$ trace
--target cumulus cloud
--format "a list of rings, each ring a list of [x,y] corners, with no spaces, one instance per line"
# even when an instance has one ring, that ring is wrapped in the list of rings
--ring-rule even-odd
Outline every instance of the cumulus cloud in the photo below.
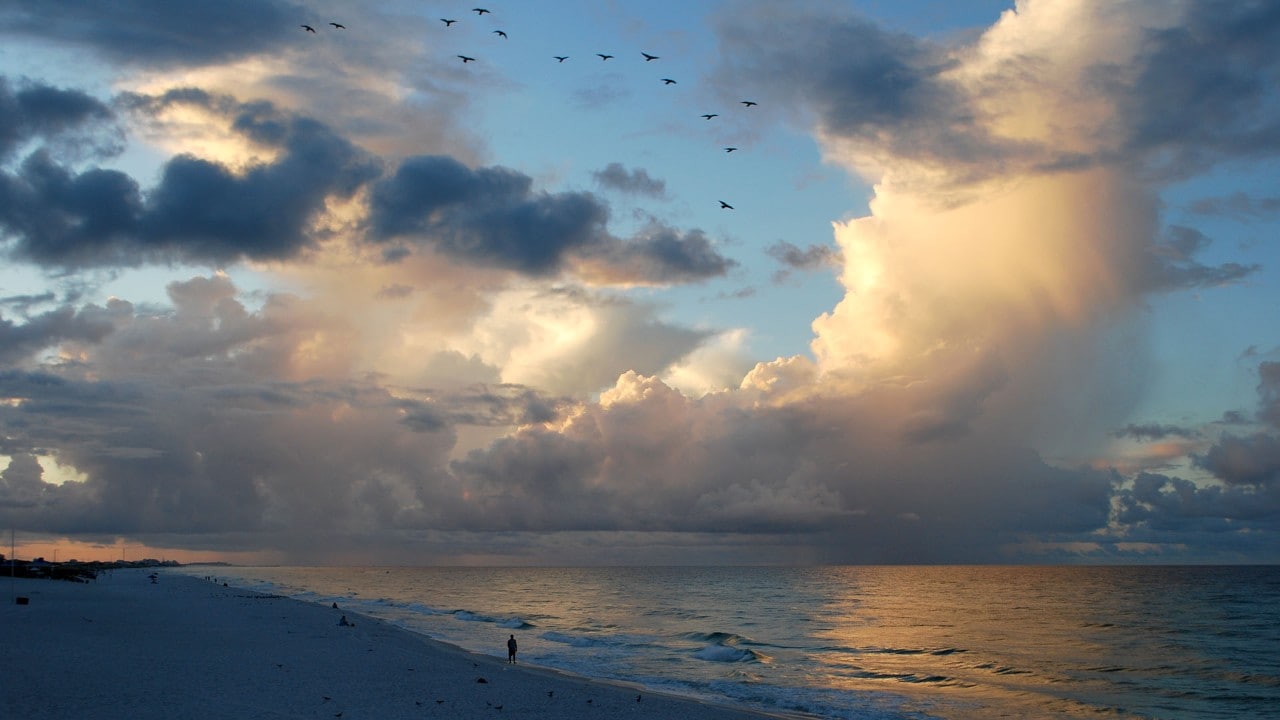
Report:
[[[173,104],[189,104],[225,114],[235,132],[280,154],[272,161],[253,165],[240,174],[217,162],[188,155],[175,156],[164,165],[159,183],[144,195],[137,182],[123,171],[94,168],[80,172],[61,164],[41,148],[27,157],[16,174],[0,176],[0,225],[16,237],[14,255],[44,265],[69,268],[105,265],[131,265],[160,261],[227,262],[242,259],[283,259],[314,245],[308,227],[330,197],[348,197],[379,173],[377,162],[315,121],[280,112],[268,103],[243,104],[187,88],[156,97],[129,97],[125,103],[142,112],[156,112]]]
[[[631,239],[619,239],[608,232],[609,208],[599,198],[584,192],[551,193],[534,191],[532,177],[504,167],[470,168],[450,156],[422,156],[405,159],[393,175],[375,183],[371,195],[370,223],[374,238],[384,242],[403,240],[419,243],[465,263],[508,269],[534,277],[554,276],[585,263],[587,276],[605,282],[685,282],[723,275],[735,262],[722,256],[700,230],[681,234],[667,227],[654,227]]]
[[[98,125],[111,121],[114,115],[106,104],[80,91],[58,88],[36,82],[27,81],[14,88],[7,77],[0,76],[0,161],[4,161],[23,143],[34,138],[40,138],[47,141],[74,135],[75,131],[87,129],[91,131]]]
[[[57,347],[61,342],[73,340],[92,342],[100,340],[114,329],[109,312],[98,308],[78,309],[66,306],[29,318],[21,326],[0,316],[0,362],[7,365],[16,364],[46,349]]]
[[[229,548],[252,542],[314,561],[339,544],[369,551],[427,538],[468,553],[516,554],[497,535],[578,559],[662,544],[666,557],[764,558],[816,562],[972,562],[1126,558],[1127,548],[1199,545],[1196,558],[1273,557],[1280,503],[1280,364],[1261,363],[1257,412],[1232,411],[1231,427],[1132,422],[1144,379],[1132,370],[1142,347],[1143,313],[1151,296],[1240,282],[1254,266],[1211,263],[1212,236],[1167,222],[1159,193],[1168,183],[1237,159],[1274,156],[1280,118],[1270,97],[1280,62],[1280,12],[1263,3],[1064,2],[1024,2],[981,34],[950,43],[910,36],[817,6],[748,3],[722,22],[718,81],[762,99],[760,115],[797,123],[816,137],[826,158],[876,184],[867,215],[835,223],[832,248],[777,243],[766,252],[790,271],[835,266],[845,296],[813,321],[813,352],[745,366],[727,333],[670,323],[658,307],[597,289],[700,281],[736,268],[708,233],[655,222],[624,239],[609,231],[609,207],[593,193],[542,190],[521,170],[422,149],[380,161],[341,133],[276,103],[251,103],[198,90],[137,94],[118,106],[154,119],[176,107],[201,109],[251,152],[232,160],[175,156],[148,192],[121,170],[77,168],[47,146],[33,149],[6,175],[0,217],[17,256],[55,268],[161,261],[305,260],[277,270],[306,291],[249,297],[221,273],[172,284],[162,311],[124,302],[35,313],[22,300],[0,327],[0,449],[10,460],[0,479],[0,521],[45,532],[118,533]],[[41,115],[17,91],[0,98],[35,119],[2,124],[11,154],[74,129],[109,123],[102,105],[68,94]],[[1114,441],[1170,444],[1160,472],[1110,467],[1088,453]],[[619,165],[597,178],[612,190],[655,192],[654,178]],[[311,231],[333,202],[355,205],[339,239]],[[50,32],[87,39],[80,5]],[[85,478],[56,484],[41,471],[47,457]]]

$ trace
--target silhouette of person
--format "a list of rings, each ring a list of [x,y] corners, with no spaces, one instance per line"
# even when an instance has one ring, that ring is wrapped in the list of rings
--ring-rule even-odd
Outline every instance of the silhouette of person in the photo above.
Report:
[[[507,642],[508,656],[508,663],[516,663],[517,642],[512,633]]]

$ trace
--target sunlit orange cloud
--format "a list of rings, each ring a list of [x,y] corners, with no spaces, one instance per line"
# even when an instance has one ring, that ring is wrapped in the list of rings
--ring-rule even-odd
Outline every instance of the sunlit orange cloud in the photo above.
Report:
[[[1007,350],[1035,342],[1045,327],[1083,325],[1133,299],[1126,276],[1136,264],[1125,236],[1150,230],[1150,206],[1113,173],[1099,170],[1083,173],[1016,179],[958,207],[939,207],[923,196],[881,185],[869,216],[836,225],[836,240],[846,257],[841,280],[848,292],[833,311],[815,320],[814,350],[824,371],[868,372],[875,376],[901,371],[908,372],[932,354],[958,348],[998,346]]]
[[[1094,467],[1101,469],[1110,467],[1125,475],[1130,475],[1144,471],[1167,471],[1174,467],[1184,472],[1189,459],[1194,452],[1204,449],[1204,441],[1195,439],[1176,439],[1135,445],[1131,443],[1116,443],[1107,449],[1105,455],[1096,459],[1090,464]]]

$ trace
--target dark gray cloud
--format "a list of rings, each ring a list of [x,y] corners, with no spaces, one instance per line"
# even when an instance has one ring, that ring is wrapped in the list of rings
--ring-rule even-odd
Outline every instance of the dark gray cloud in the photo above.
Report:
[[[1257,272],[1261,267],[1255,264],[1227,263],[1217,266],[1205,265],[1194,257],[1210,244],[1210,239],[1197,229],[1175,225],[1168,228],[1163,239],[1154,245],[1138,279],[1141,289],[1152,292],[1161,292],[1227,285],[1241,280]]]
[[[21,143],[36,138],[47,140],[84,128],[100,126],[113,118],[113,112],[100,101],[80,91],[61,89],[39,83],[29,82],[20,83],[16,89],[10,86],[10,81],[0,74],[0,161],[4,161]]]
[[[726,63],[718,72],[723,84],[768,102],[766,112],[812,113],[822,130],[835,136],[864,140],[901,158],[922,158],[960,168],[999,160],[1018,149],[993,139],[979,121],[971,99],[945,77],[956,64],[949,49],[941,44],[884,28],[826,4],[803,6],[750,3],[750,10],[722,17],[720,31]],[[810,116],[795,118],[808,124]]]
[[[1173,425],[1155,424],[1130,424],[1112,434],[1117,438],[1131,438],[1139,440],[1160,440],[1168,437],[1187,438],[1193,438],[1199,436],[1198,432],[1193,429]]]
[[[1142,473],[1132,482],[1132,488],[1117,494],[1117,521],[1132,529],[1136,540],[1184,541],[1193,533],[1209,533],[1219,535],[1236,535],[1253,532],[1270,535],[1280,529],[1280,495],[1276,487],[1212,486],[1203,488],[1187,480],[1158,474]],[[1144,537],[1150,533],[1156,537]]]
[[[840,252],[835,248],[828,245],[811,245],[806,248],[801,248],[787,241],[779,240],[766,248],[765,253],[784,266],[774,274],[774,282],[783,282],[795,271],[810,271],[822,268],[833,268],[838,266],[841,258]]]
[[[1228,486],[1280,486],[1280,435],[1258,433],[1250,436],[1225,436],[1204,454],[1196,458],[1196,465],[1210,472]]]
[[[1280,84],[1280,6],[1265,0],[1201,0],[1188,4],[1181,21],[1170,27],[1149,30],[1138,48],[1137,75],[1131,83],[1121,81],[1112,68],[1098,67],[1098,80],[1109,84],[1128,132],[1125,154],[1144,157],[1154,172],[1179,178],[1223,159],[1255,157],[1280,152],[1280,106],[1276,102],[1276,89]]]
[[[1197,466],[1211,473],[1229,488],[1255,489],[1259,492],[1270,491],[1273,496],[1280,495],[1280,363],[1264,362],[1259,365],[1259,403],[1257,418],[1263,425],[1263,430],[1247,435],[1225,434],[1204,453],[1193,458]],[[1273,510],[1280,511],[1280,503],[1271,506]]]
[[[565,400],[548,397],[527,387],[509,384],[475,385],[442,394],[430,401],[405,400],[400,403],[405,414],[402,423],[416,432],[432,432],[460,425],[484,427],[501,427],[550,422],[556,419]]]
[[[606,229],[608,209],[588,193],[534,193],[530,177],[502,167],[471,169],[451,157],[421,156],[405,160],[391,177],[374,184],[370,220],[376,238],[385,239],[408,236],[427,238],[430,244],[448,256],[477,264],[504,268],[534,275],[549,275],[559,271],[567,253],[574,249],[610,241]]]
[[[1050,468],[1031,453],[994,444],[946,445],[911,453],[881,443],[866,402],[848,396],[772,409],[740,407],[678,397],[669,389],[647,380],[620,402],[588,410],[559,432],[531,427],[453,463],[452,470],[477,500],[452,519],[461,527],[484,526],[532,531],[734,532],[745,535],[796,536],[825,548],[821,562],[890,562],[1008,557],[1001,547],[1031,533],[1080,537],[1106,527],[1114,477],[1108,473]]]
[[[1217,483],[1201,483],[1162,474],[1141,473],[1116,494],[1114,520],[1129,542],[1189,547],[1190,556],[1244,561],[1273,554],[1276,533],[1280,531],[1280,432],[1280,411],[1280,363],[1263,363],[1259,369],[1259,410],[1252,418],[1241,412],[1228,413],[1227,422],[1233,426],[1252,426],[1253,433],[1224,433],[1203,452],[1189,457],[1194,466],[1211,474]],[[1129,436],[1152,440],[1168,435],[1188,436],[1186,431],[1175,428],[1138,426]]]
[[[347,197],[379,173],[378,162],[316,121],[284,113],[263,102],[243,104],[187,88],[156,97],[127,96],[122,102],[136,112],[152,113],[175,104],[191,104],[226,114],[234,129],[257,142],[280,151],[277,158],[238,174],[218,163],[186,155],[176,156],[164,164],[158,185],[144,193],[135,180],[121,171],[95,168],[80,172],[60,164],[41,148],[30,154],[15,174],[0,175],[0,225],[15,237],[14,256],[43,265],[68,268],[182,261],[226,263],[242,259],[281,259],[291,257],[314,244],[307,227],[329,197]]]
[[[115,328],[109,313],[98,308],[83,309],[78,311],[74,307],[65,306],[30,318],[25,323],[17,324],[0,316],[0,365],[14,364],[67,340],[98,342]]]
[[[655,198],[663,198],[665,194],[665,182],[661,180],[650,177],[644,169],[637,168],[629,171],[621,163],[613,162],[603,169],[593,173],[594,178],[602,187],[630,194],[643,195]]]
[[[702,232],[696,230],[683,234],[663,226],[655,226],[627,241],[614,237],[608,230],[609,208],[592,194],[579,192],[550,193],[534,191],[530,177],[505,167],[471,169],[449,156],[420,156],[406,159],[392,176],[375,183],[371,197],[370,220],[373,237],[382,242],[399,239],[422,243],[449,257],[471,264],[506,269],[533,276],[551,276],[562,272],[575,257],[603,263],[610,280],[657,282],[685,282],[724,274],[735,263],[719,254]]]
[[[1213,216],[1226,216],[1244,220],[1272,217],[1280,213],[1280,196],[1257,197],[1243,192],[1239,192],[1228,195],[1202,198],[1192,202],[1187,209],[1196,215]]]
[[[837,249],[828,245],[812,245],[803,249],[789,242],[779,240],[765,249],[767,254],[789,268],[800,270],[811,270],[835,265],[839,260],[839,253]]]
[[[57,3],[6,3],[0,10],[0,22],[9,32],[93,49],[111,61],[126,64],[158,66],[194,65],[230,61],[246,55],[272,51],[291,37],[301,38],[301,22],[323,27],[324,19],[318,18],[298,4],[281,0],[225,0],[215,3],[176,3],[159,0],[115,0],[107,4],[90,0],[68,0]]]
[[[1257,387],[1260,399],[1259,417],[1273,428],[1280,430],[1280,362],[1262,362],[1259,367],[1259,383]]]
[[[608,272],[625,281],[651,283],[676,283],[695,282],[709,278],[723,276],[739,265],[736,261],[721,254],[705,233],[697,229],[686,232],[655,222],[627,241],[614,241],[581,254],[594,259],[603,260],[608,266]]]
[[[720,32],[726,63],[718,72],[728,85],[754,93],[787,112],[810,112],[823,131],[905,159],[923,160],[948,169],[959,183],[1011,168],[1069,171],[1100,164],[1133,166],[1160,180],[1184,177],[1222,160],[1273,155],[1280,149],[1280,105],[1275,102],[1275,88],[1280,85],[1280,9],[1267,1],[1200,0],[1187,4],[1182,18],[1172,26],[1145,30],[1131,67],[1122,71],[1104,57],[1085,71],[1090,92],[1099,92],[1119,110],[1115,122],[1098,129],[1092,148],[1070,149],[1039,141],[1015,142],[994,137],[981,120],[984,95],[1057,81],[1038,77],[1057,63],[1028,49],[1002,67],[986,68],[985,86],[961,88],[948,74],[968,50],[888,30],[826,4],[804,8],[757,3],[722,20]]]

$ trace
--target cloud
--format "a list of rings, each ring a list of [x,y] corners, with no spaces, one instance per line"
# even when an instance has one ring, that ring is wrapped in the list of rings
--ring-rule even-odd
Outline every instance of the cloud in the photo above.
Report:
[[[1280,495],[1280,362],[1262,362],[1259,367],[1259,404],[1257,418],[1262,424],[1262,429],[1250,435],[1225,434],[1203,454],[1193,457],[1197,466],[1211,473],[1229,488],[1253,488],[1260,492],[1269,491],[1272,496]],[[1272,509],[1280,509],[1280,504],[1273,504]]]
[[[597,183],[607,189],[611,189],[630,194],[643,195],[660,199],[665,197],[665,182],[659,179],[651,178],[645,170],[639,168],[629,171],[620,163],[614,162],[606,166],[603,170],[595,171],[593,176]]]
[[[825,267],[838,267],[840,262],[839,252],[827,245],[812,245],[803,249],[786,241],[779,240],[766,248],[765,253],[784,266],[774,274],[774,282],[781,282],[787,279],[793,271],[810,271]]]
[[[105,104],[83,92],[58,88],[36,82],[25,81],[15,91],[6,77],[0,75],[0,161],[6,160],[22,143],[37,137],[48,141],[111,121],[115,115]]]
[[[560,268],[565,254],[571,249],[606,241],[607,208],[586,193],[537,194],[532,192],[532,179],[520,173],[501,167],[472,170],[451,157],[421,156],[405,160],[392,176],[373,186],[370,221],[376,238],[385,240],[405,236],[420,236],[447,255],[467,261],[521,271],[533,275],[550,275]]]
[[[0,176],[0,223],[16,236],[14,255],[44,265],[70,268],[175,261],[223,263],[244,259],[284,259],[315,245],[308,228],[330,197],[349,197],[380,172],[376,161],[316,121],[280,112],[267,103],[242,104],[187,88],[156,97],[127,96],[125,103],[138,111],[155,113],[178,103],[224,114],[234,130],[248,140],[279,152],[274,161],[254,164],[239,173],[219,163],[187,155],[176,156],[163,165],[160,182],[144,195],[134,179],[120,171],[97,168],[79,172],[57,163],[46,151],[38,150],[29,155],[15,176]]]
[[[1207,0],[1187,4],[1175,22],[1154,24],[1141,31],[1130,73],[1109,73],[1101,61],[1094,71],[1117,103],[1119,126],[1125,129],[1120,151],[1141,156],[1148,169],[1169,177],[1183,177],[1222,160],[1272,154],[1280,150],[1280,114],[1268,103],[1280,74],[1280,8],[1265,2],[1238,3],[1227,0]]]
[[[79,311],[72,307],[65,306],[30,318],[21,326],[0,316],[0,364],[14,365],[49,348],[57,347],[61,342],[74,340],[88,342],[98,342],[115,328],[109,312],[99,308],[83,309]]]
[[[1199,434],[1194,430],[1174,425],[1146,424],[1129,424],[1115,432],[1113,437],[1122,438],[1131,438],[1139,440],[1160,440],[1168,437],[1185,438],[1193,438]]]
[[[1270,217],[1280,213],[1280,196],[1257,197],[1241,192],[1223,196],[1201,198],[1191,203],[1188,208],[1193,214],[1205,216],[1225,216],[1240,219],[1253,219]]]
[[[124,95],[114,107],[161,129],[180,110],[219,124],[233,150],[169,159],[152,189],[119,170],[77,167],[50,140],[115,122],[76,94],[9,128],[11,153],[27,153],[3,178],[1,218],[16,256],[61,269],[175,261],[280,261],[271,270],[298,292],[250,295],[221,273],[170,284],[161,310],[116,299],[105,308],[67,306],[36,315],[22,299],[0,329],[0,449],[10,462],[0,475],[0,522],[40,532],[119,534],[221,548],[268,547],[290,558],[322,562],[341,545],[384,559],[389,549],[430,542],[434,552],[549,559],[650,558],[882,563],[1132,559],[1134,547],[1208,560],[1275,557],[1280,365],[1261,363],[1257,412],[1233,411],[1231,427],[1132,423],[1144,386],[1145,319],[1153,296],[1238,282],[1256,272],[1251,265],[1211,264],[1212,238],[1196,227],[1169,225],[1160,196],[1167,183],[1227,161],[1274,155],[1275,106],[1263,95],[1277,68],[1274,11],[1262,4],[1025,2],[982,34],[948,42],[909,36],[821,7],[749,3],[722,23],[719,80],[762,101],[757,117],[794,121],[817,138],[826,159],[876,184],[867,214],[835,223],[832,248],[776,243],[766,252],[790,270],[834,263],[845,296],[814,320],[811,353],[745,365],[743,336],[709,327],[684,327],[619,289],[721,278],[738,267],[706,232],[654,222],[623,239],[611,233],[609,207],[593,193],[543,191],[522,171],[416,148],[382,162],[342,133],[278,102],[251,103],[196,89]],[[1096,453],[1111,442],[1170,439],[1158,473],[1110,465]],[[647,173],[603,170],[606,187],[656,188]],[[84,479],[53,483],[44,459],[79,472]],[[1186,61],[1203,63],[1184,87],[1175,84]],[[170,63],[161,50],[139,62]]]
[[[601,282],[690,282],[724,274],[735,263],[719,254],[700,230],[681,234],[664,226],[654,226],[629,240],[617,239],[608,230],[609,208],[589,192],[536,192],[531,177],[505,167],[470,168],[447,156],[419,156],[406,159],[393,174],[373,185],[370,203],[370,224],[375,241],[405,240],[425,245],[451,258],[471,264],[509,270],[533,277],[552,277],[585,264],[584,274]]]
[[[69,0],[54,7],[38,4],[11,5],[0,11],[0,15],[9,32],[92,48],[113,62],[147,65],[194,65],[232,60],[238,57],[274,49],[298,30],[299,18],[307,18],[310,14],[295,3],[276,0],[230,0],[213,5],[158,3],[141,0],[125,0],[106,6],[91,0]]]

